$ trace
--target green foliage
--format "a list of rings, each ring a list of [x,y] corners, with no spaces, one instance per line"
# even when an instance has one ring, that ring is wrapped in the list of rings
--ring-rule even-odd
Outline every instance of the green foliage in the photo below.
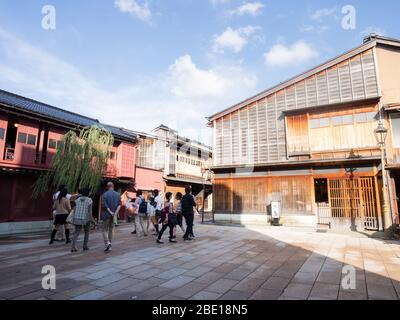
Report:
[[[65,134],[62,139],[51,164],[50,170],[40,176],[34,186],[33,195],[36,199],[40,195],[46,193],[49,189],[58,187],[63,184],[70,192],[75,192],[82,188],[89,188],[93,194],[97,191],[107,165],[114,142],[111,132],[96,126],[83,128],[80,132],[78,137],[76,130],[72,130]]]

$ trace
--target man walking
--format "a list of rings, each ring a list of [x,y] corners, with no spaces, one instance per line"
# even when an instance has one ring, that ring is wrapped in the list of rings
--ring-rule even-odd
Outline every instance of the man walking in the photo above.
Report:
[[[185,233],[183,237],[183,239],[187,241],[192,240],[193,231],[194,213],[194,209],[197,205],[192,194],[192,190],[190,186],[189,186],[185,188],[185,194],[182,199],[181,204],[182,209],[182,214],[185,218],[187,226],[186,232]]]
[[[107,185],[107,191],[103,195],[103,201],[102,208],[103,206],[102,214],[103,226],[102,230],[105,247],[105,252],[111,252],[112,243],[111,245],[113,235],[114,225],[114,217],[117,216],[121,208],[122,203],[121,202],[121,198],[120,194],[114,191],[114,184],[110,181]]]

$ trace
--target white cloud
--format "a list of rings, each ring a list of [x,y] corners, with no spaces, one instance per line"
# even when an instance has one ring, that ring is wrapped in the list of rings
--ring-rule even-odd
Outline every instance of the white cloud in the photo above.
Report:
[[[140,131],[149,131],[162,123],[190,135],[190,138],[205,140],[210,132],[206,127],[205,117],[253,93],[257,82],[256,77],[239,66],[234,67],[221,65],[205,69],[197,66],[189,55],[180,57],[162,72],[147,78],[143,76],[138,80],[124,79],[121,86],[112,87],[103,85],[100,79],[82,73],[77,67],[38,47],[25,41],[6,31],[0,27],[0,88],[75,112],[98,119],[105,123]]]
[[[264,4],[260,2],[247,2],[235,9],[230,11],[230,15],[236,15],[240,16],[247,15],[255,16],[261,14],[261,10],[264,8]]]
[[[318,52],[305,42],[300,40],[295,43],[292,46],[288,47],[282,44],[276,44],[264,55],[265,59],[265,63],[270,66],[288,66],[293,65],[311,60],[315,58],[319,55]]]
[[[152,18],[152,14],[147,1],[143,2],[143,5],[139,4],[137,0],[115,0],[115,5],[120,11],[124,13],[128,13],[137,18],[148,23],[150,23]]]
[[[196,100],[217,98],[221,99],[238,85],[242,85],[245,87],[254,87],[256,82],[255,76],[248,76],[244,73],[240,75],[243,70],[235,68],[227,68],[205,70],[200,69],[194,64],[190,55],[186,55],[177,59],[169,68],[170,75],[169,79],[169,83],[171,86],[171,90],[174,95],[179,98],[192,99]]]
[[[213,43],[213,51],[223,53],[225,49],[229,49],[234,51],[236,53],[240,52],[248,43],[248,38],[257,32],[262,28],[256,26],[247,26],[247,27],[235,29],[230,28],[230,27],[225,30],[222,34],[214,36]]]
[[[338,9],[336,8],[338,7],[333,7],[331,8],[325,8],[317,10],[316,11],[312,13],[311,18],[312,20],[321,22],[324,19],[322,18],[333,16],[335,15]]]

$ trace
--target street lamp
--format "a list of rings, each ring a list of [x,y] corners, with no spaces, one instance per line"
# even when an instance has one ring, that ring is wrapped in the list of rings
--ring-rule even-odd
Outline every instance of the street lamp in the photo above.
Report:
[[[388,187],[385,164],[386,164],[385,157],[385,153],[386,141],[388,133],[388,129],[386,128],[381,120],[378,125],[374,132],[379,146],[381,150],[381,165],[382,169],[383,193],[383,206],[384,230],[389,229],[392,225],[392,220],[390,211],[387,185]]]

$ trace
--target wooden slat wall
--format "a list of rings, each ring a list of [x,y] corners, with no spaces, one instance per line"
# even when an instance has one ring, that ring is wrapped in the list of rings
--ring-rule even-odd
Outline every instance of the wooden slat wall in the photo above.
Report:
[[[353,58],[280,91],[240,110],[238,121],[240,159],[232,154],[237,152],[237,148],[233,148],[231,135],[233,130],[236,140],[237,136],[235,125],[237,123],[236,117],[227,116],[223,118],[215,120],[214,126],[215,142],[215,165],[253,164],[286,160],[286,143],[284,117],[282,112],[286,110],[292,110],[321,105],[332,104],[369,98],[378,96],[378,88],[375,63],[372,50],[369,50]],[[264,113],[267,118],[264,120]]]
[[[276,177],[254,178],[222,179],[216,179],[214,186],[214,199],[215,211],[221,213],[229,212],[238,213],[262,213],[266,212],[268,204],[272,201],[281,201],[284,213],[298,214],[301,213],[312,213],[312,192],[310,192],[310,176],[297,176],[295,177]]]
[[[322,151],[328,151],[363,148],[376,148],[376,138],[373,131],[376,129],[377,125],[376,121],[357,123],[355,119],[353,125],[345,125],[335,126],[332,124],[328,127],[314,129],[310,128],[310,137],[311,151],[315,152]],[[377,112],[377,105],[372,105],[359,108],[336,112],[332,112],[310,115],[310,119],[323,118],[331,118],[336,116],[349,115],[349,114],[353,115],[353,120],[357,113],[373,112]]]
[[[288,150],[289,154],[300,153],[305,153],[310,151],[309,140],[308,117],[307,113],[306,115],[301,115],[291,116],[287,117],[287,136]]]

